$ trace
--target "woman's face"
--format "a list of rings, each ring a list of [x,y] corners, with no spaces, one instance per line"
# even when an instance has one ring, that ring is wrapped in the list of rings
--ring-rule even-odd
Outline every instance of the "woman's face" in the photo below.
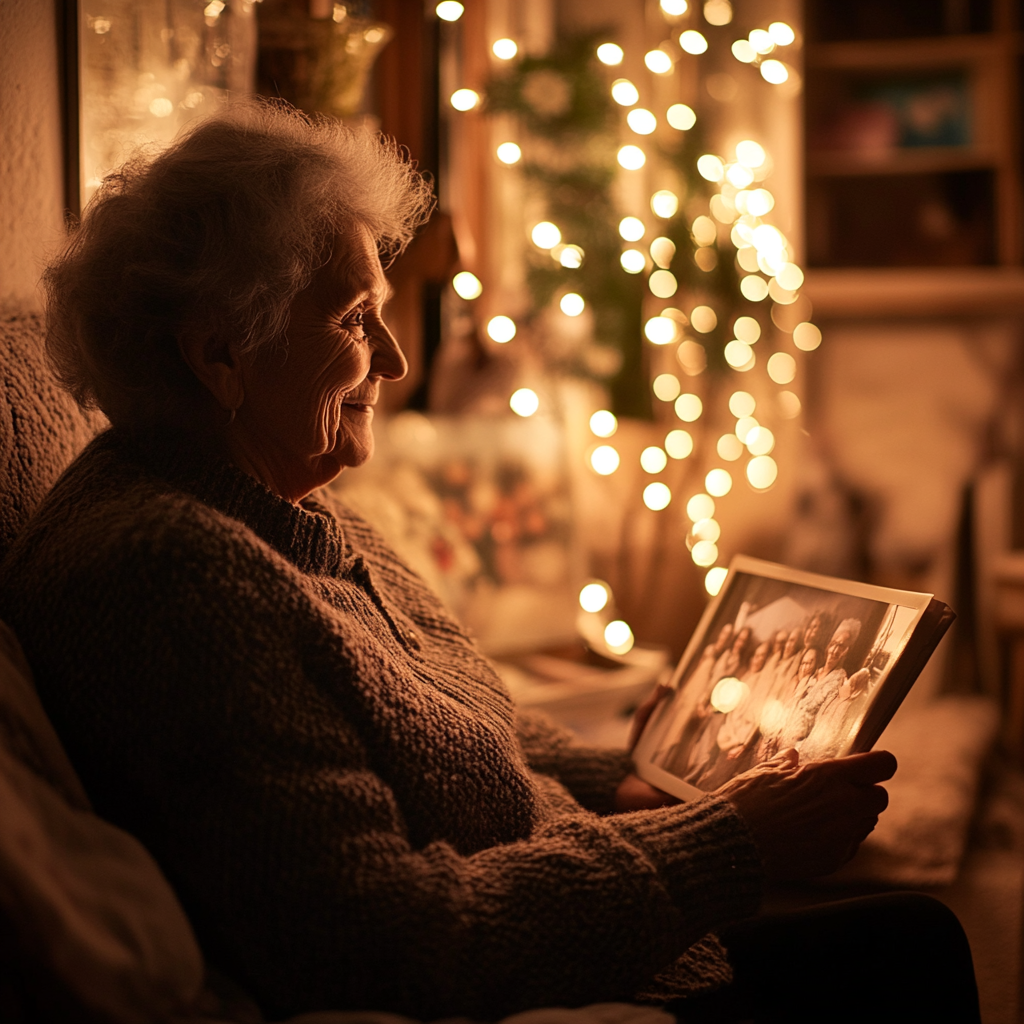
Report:
[[[806,678],[813,674],[816,668],[818,657],[816,649],[810,648],[805,651],[801,659],[799,673],[799,678]]]
[[[243,454],[261,470],[258,475],[282,496],[295,501],[336,477],[345,467],[362,465],[373,453],[372,418],[381,380],[398,380],[406,374],[407,361],[382,319],[382,307],[388,296],[388,287],[370,233],[360,230],[335,237],[334,255],[292,303],[285,350],[272,350],[258,356],[246,369],[244,401],[237,414],[234,436],[242,442]]]
[[[751,660],[750,669],[753,672],[758,672],[763,669],[770,651],[771,645],[768,641],[764,641],[756,648]]]
[[[788,659],[794,655],[798,649],[802,638],[802,632],[800,628],[796,627],[790,631],[784,650],[783,656]]]

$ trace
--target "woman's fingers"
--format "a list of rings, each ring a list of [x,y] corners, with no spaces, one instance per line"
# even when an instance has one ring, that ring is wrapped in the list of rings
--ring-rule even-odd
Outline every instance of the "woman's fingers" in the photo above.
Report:
[[[822,769],[853,784],[870,785],[886,781],[895,775],[898,765],[896,758],[888,751],[881,750],[866,752],[828,760],[819,763]]]
[[[647,723],[660,701],[673,692],[671,687],[658,684],[639,706],[634,714],[629,736],[627,747],[630,752],[634,749]]]

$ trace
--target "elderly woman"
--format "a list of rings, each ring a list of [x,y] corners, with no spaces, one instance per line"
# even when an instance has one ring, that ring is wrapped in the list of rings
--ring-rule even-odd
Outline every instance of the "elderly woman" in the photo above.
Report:
[[[878,819],[894,760],[882,752],[800,768],[787,755],[700,801],[678,806],[631,775],[627,753],[582,748],[546,724],[521,719],[492,668],[437,600],[364,521],[313,492],[373,452],[372,419],[382,382],[402,377],[406,363],[382,316],[388,290],[379,255],[399,252],[430,210],[428,186],[391,143],[275,106],[243,107],[193,129],[150,163],[135,161],[107,180],[47,273],[49,352],[62,379],[81,404],[102,408],[113,424],[67,469],[3,565],[0,611],[15,627],[36,670],[40,694],[98,810],[144,840],[176,888],[209,958],[256,995],[266,1015],[327,1008],[381,1008],[429,1019],[461,1013],[484,1019],[532,1006],[633,998],[703,1000],[710,989],[736,993],[757,968],[732,968],[754,944],[741,934],[726,954],[712,932],[755,913],[765,879],[826,873],[847,858]],[[788,943],[779,979],[808,963]],[[913,926],[923,937],[935,931],[935,908]],[[904,948],[898,961],[901,980],[913,974]],[[898,923],[885,930],[915,944]],[[926,963],[941,960],[928,939]]]

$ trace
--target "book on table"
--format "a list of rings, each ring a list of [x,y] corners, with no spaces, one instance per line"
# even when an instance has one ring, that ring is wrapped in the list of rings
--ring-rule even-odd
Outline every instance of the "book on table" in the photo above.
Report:
[[[684,799],[697,797],[784,750],[797,749],[802,762],[871,750],[955,617],[949,607],[929,594],[904,591],[807,573],[745,556],[735,557],[718,596],[709,604],[671,679],[671,693],[655,708],[633,753],[638,774],[649,783]]]

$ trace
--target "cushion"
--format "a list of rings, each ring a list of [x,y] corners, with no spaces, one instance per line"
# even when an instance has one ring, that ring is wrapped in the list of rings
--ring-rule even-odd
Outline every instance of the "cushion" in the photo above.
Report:
[[[99,413],[84,413],[54,379],[46,362],[43,345],[44,329],[41,316],[29,314],[0,316],[0,560],[28,517],[73,458],[108,421]]]
[[[144,1024],[168,1018],[194,1004],[203,982],[202,958],[185,914],[153,859],[134,838],[97,817],[88,808],[87,798],[39,703],[22,652],[10,629],[0,622],[0,912],[19,949],[92,1018],[115,1024]]]

